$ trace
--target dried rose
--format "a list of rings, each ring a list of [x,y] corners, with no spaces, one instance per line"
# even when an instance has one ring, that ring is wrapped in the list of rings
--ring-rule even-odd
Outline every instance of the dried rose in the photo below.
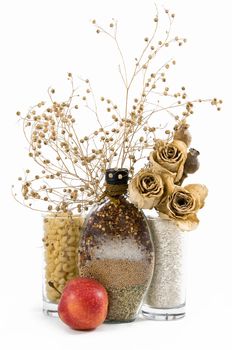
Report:
[[[140,208],[146,209],[150,209],[157,205],[160,201],[163,195],[164,191],[164,187],[162,177],[158,174],[155,173],[152,169],[148,168],[144,168],[137,173],[133,178],[129,184],[129,197],[131,202]]]
[[[175,220],[177,224],[182,230],[189,231],[194,229],[198,226],[199,221],[196,215],[199,210],[204,206],[204,201],[208,193],[207,187],[202,185],[196,184],[192,184],[184,187],[174,186],[173,191],[166,197],[165,201],[161,202],[156,208],[159,212],[161,217],[170,219]]]
[[[174,178],[175,183],[179,181],[183,174],[184,166],[187,156],[187,147],[185,143],[179,140],[175,140],[170,143],[160,140],[158,140],[155,145],[155,151],[151,152],[149,158],[152,165],[157,163],[170,172],[175,174],[175,180]]]

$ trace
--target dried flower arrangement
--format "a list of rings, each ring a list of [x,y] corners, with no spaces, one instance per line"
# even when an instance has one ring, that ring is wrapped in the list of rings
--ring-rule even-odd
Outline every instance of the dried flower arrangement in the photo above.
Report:
[[[185,177],[196,170],[198,166],[198,152],[193,149],[188,150],[191,137],[188,131],[187,118],[193,114],[195,105],[207,101],[220,110],[221,99],[189,99],[185,87],[174,92],[167,84],[167,74],[169,69],[177,63],[173,58],[156,67],[156,59],[160,53],[174,44],[182,46],[187,40],[171,34],[175,15],[168,10],[164,10],[168,26],[161,39],[157,40],[158,28],[160,31],[160,16],[157,6],[153,22],[153,31],[149,37],[145,37],[142,51],[135,60],[134,67],[131,75],[128,74],[124,56],[118,40],[118,28],[117,21],[113,20],[106,29],[93,20],[92,22],[96,29],[96,34],[105,34],[113,41],[120,57],[119,72],[122,80],[125,97],[124,103],[121,107],[106,97],[96,97],[89,79],[78,79],[78,84],[82,83],[84,92],[76,84],[72,74],[68,73],[71,90],[69,97],[63,101],[56,101],[54,88],[48,90],[49,102],[41,101],[31,108],[26,115],[16,112],[22,122],[24,135],[29,145],[28,155],[37,164],[39,172],[34,176],[28,168],[24,177],[19,177],[21,191],[12,190],[15,199],[27,207],[36,210],[55,213],[82,213],[101,197],[104,190],[104,176],[107,168],[127,167],[133,179],[130,184],[130,199],[141,208],[156,208],[161,214],[185,224],[185,230],[197,222],[196,213],[202,206],[207,192],[205,187],[198,185],[180,186]],[[82,115],[82,111],[87,109],[95,118],[99,126],[87,135],[82,132],[79,121]],[[141,160],[146,161],[150,152],[149,164],[135,176],[135,164]],[[156,117],[165,114],[169,116],[169,128],[165,127],[165,122],[156,124]],[[162,140],[156,138],[159,131],[163,131],[165,136]],[[133,97],[133,90],[135,86],[140,89],[140,93]],[[21,192],[21,197],[16,193]]]
[[[197,171],[199,167],[198,156],[199,152],[191,147],[188,153],[188,147],[191,137],[186,124],[182,124],[176,131],[172,141],[167,141],[157,140],[155,144],[154,149],[150,154],[149,159],[149,165],[134,176],[129,186],[129,192],[131,201],[140,208],[149,209],[155,208],[161,217],[174,220],[181,229],[188,231],[196,228],[199,221],[196,215],[199,209],[204,206],[204,201],[208,193],[206,186],[198,184],[193,184],[181,187],[182,183],[187,176]]]

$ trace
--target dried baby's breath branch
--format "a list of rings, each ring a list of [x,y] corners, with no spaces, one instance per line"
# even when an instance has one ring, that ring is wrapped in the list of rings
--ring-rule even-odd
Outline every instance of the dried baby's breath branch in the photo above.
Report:
[[[35,179],[28,180],[28,175],[24,180],[20,178],[22,182],[22,194],[24,202],[34,199],[48,203],[47,210],[68,210],[71,204],[75,203],[80,211],[84,202],[86,208],[87,203],[91,203],[91,196],[97,193],[101,194],[101,188],[97,188],[95,178],[93,182],[91,163],[95,157],[89,155],[86,151],[85,144],[89,143],[88,136],[80,140],[74,127],[75,120],[70,113],[71,104],[73,100],[74,91],[72,82],[72,93],[67,102],[58,103],[54,101],[49,90],[49,95],[52,105],[44,110],[42,113],[38,113],[38,109],[45,105],[39,104],[30,110],[26,117],[22,118],[23,122],[23,130],[26,138],[29,143],[29,155],[35,162],[42,169],[46,176],[35,175]],[[64,188],[61,192],[62,185],[58,187],[50,184],[58,181],[64,184]],[[41,181],[45,184],[45,178],[51,183],[39,187],[38,185]],[[82,194],[78,198],[78,191],[85,192],[87,199],[83,198]],[[27,175],[31,172],[27,170]],[[35,189],[35,181],[37,185]]]
[[[93,20],[97,34],[102,33],[108,36],[114,43],[120,59],[119,70],[123,85],[125,98],[122,106],[115,103],[109,97],[97,97],[89,80],[78,77],[78,82],[82,84],[77,88],[72,74],[68,72],[68,80],[70,84],[70,95],[63,101],[57,101],[54,87],[48,89],[49,102],[41,101],[30,109],[24,117],[17,111],[17,115],[22,122],[23,132],[29,146],[29,156],[37,166],[39,172],[35,175],[28,169],[23,177],[19,177],[21,199],[16,195],[17,191],[13,190],[16,200],[35,210],[53,212],[81,212],[85,210],[100,198],[104,190],[104,177],[107,167],[127,167],[133,176],[136,163],[145,159],[157,140],[157,133],[163,133],[166,140],[172,141],[175,130],[181,127],[194,112],[195,106],[202,102],[209,102],[219,110],[222,102],[216,98],[210,99],[190,99],[184,86],[177,91],[167,85],[168,71],[177,64],[174,58],[169,58],[162,64],[157,64],[160,53],[174,45],[182,46],[187,39],[171,34],[175,15],[166,10],[167,28],[161,38],[158,37],[161,26],[161,16],[156,5],[153,21],[154,25],[150,36],[144,38],[144,44],[140,53],[135,60],[131,75],[128,74],[125,56],[118,39],[118,23],[114,18],[106,29]],[[85,134],[80,126],[80,118],[88,110],[88,118],[94,117],[97,127]],[[166,113],[170,119],[162,120]],[[34,202],[38,203],[36,208]]]
[[[167,83],[167,77],[166,73],[169,68],[177,63],[172,57],[155,70],[153,69],[154,61],[160,51],[176,43],[179,47],[188,41],[184,38],[176,36],[171,37],[171,31],[175,15],[166,10],[165,11],[168,21],[168,27],[165,32],[165,36],[162,40],[158,40],[158,44],[155,43],[157,33],[160,21],[158,10],[156,6],[156,13],[154,19],[154,30],[150,37],[145,37],[145,46],[136,61],[133,73],[129,79],[126,73],[126,80],[123,75],[123,81],[125,88],[125,114],[121,121],[120,127],[124,129],[123,138],[123,143],[117,147],[118,157],[116,166],[124,167],[127,161],[132,157],[134,163],[137,161],[134,152],[138,140],[144,137],[141,133],[143,129],[147,130],[147,125],[151,118],[163,112],[167,113],[172,117],[173,128],[177,128],[182,121],[193,113],[193,105],[199,102],[209,102],[214,105],[220,110],[220,101],[216,99],[192,100],[187,100],[187,95],[184,86],[181,92],[170,94],[168,85],[162,91],[158,90],[160,85]],[[134,84],[138,82],[137,77],[142,75],[142,86],[140,96],[134,99],[134,103],[130,112],[129,109],[130,94]],[[93,21],[97,28],[97,33],[105,33],[115,41],[115,36]],[[173,133],[171,130],[166,130],[167,137],[170,141]],[[156,100],[155,95],[162,97],[166,101],[161,103],[160,99]],[[147,135],[145,135],[145,142],[143,144],[144,149],[148,148],[146,139]],[[175,108],[179,108],[178,115],[171,112]],[[125,63],[124,56],[121,51],[119,53]],[[174,103],[170,98],[178,99]]]
[[[146,91],[151,79],[151,77],[147,83],[146,79],[146,75],[153,59],[163,47],[167,47],[172,42],[177,42],[182,45],[185,40],[177,38],[169,39],[174,16],[174,14],[170,15],[168,11],[165,11],[168,17],[169,22],[169,26],[164,39],[163,42],[159,41],[157,47],[153,44],[158,29],[159,19],[158,9],[156,5],[156,13],[154,19],[154,30],[149,40],[148,36],[144,39],[145,45],[135,64],[134,70],[129,80],[128,79],[124,56],[117,40],[117,23],[115,22],[110,25],[111,28],[116,27],[115,31],[111,33],[98,24],[97,24],[95,20],[93,22],[97,29],[97,33],[102,33],[106,34],[115,41],[120,56],[124,67],[124,73],[123,80],[125,87],[125,113],[123,118],[121,127],[123,127],[124,131],[123,138],[125,141],[119,149],[119,153],[117,165],[123,167],[128,157],[128,150],[131,148],[133,139],[134,138],[133,133],[138,130],[134,128],[137,121],[131,121],[131,113],[140,112],[141,115],[143,111],[143,105],[147,100],[147,98],[151,90],[155,88],[154,83],[148,92]],[[128,113],[130,92],[135,80],[139,73],[143,73],[143,80],[141,97],[137,102],[137,106],[133,105],[133,110],[130,114]],[[153,78],[157,77],[158,73],[163,67],[163,66],[158,69],[156,73],[151,76]],[[128,136],[131,136],[131,141],[128,140]],[[130,121],[130,127],[128,127],[128,121]],[[144,57],[147,52],[148,57]],[[165,80],[163,76],[161,80]],[[164,66],[167,66],[167,62]]]

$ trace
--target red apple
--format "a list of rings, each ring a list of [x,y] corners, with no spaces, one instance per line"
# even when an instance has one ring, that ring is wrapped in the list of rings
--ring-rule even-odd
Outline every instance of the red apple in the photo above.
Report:
[[[63,322],[69,326],[74,329],[83,330],[90,330],[95,328],[104,322],[107,315],[108,303],[108,296],[105,288],[97,281],[93,279],[89,278],[76,278],[69,281],[63,291],[58,307],[58,313],[60,318]]]

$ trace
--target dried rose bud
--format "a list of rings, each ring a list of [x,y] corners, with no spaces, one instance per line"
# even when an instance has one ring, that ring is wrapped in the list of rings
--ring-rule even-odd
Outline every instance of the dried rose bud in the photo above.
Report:
[[[178,127],[174,134],[174,140],[176,140],[183,141],[187,146],[188,147],[190,146],[192,138],[190,133],[188,129],[189,129],[189,125],[185,123]]]
[[[199,168],[200,165],[198,157],[200,153],[200,152],[193,148],[190,148],[188,154],[187,153],[187,158],[184,167],[184,172],[187,176],[187,174],[192,174],[196,172]]]

